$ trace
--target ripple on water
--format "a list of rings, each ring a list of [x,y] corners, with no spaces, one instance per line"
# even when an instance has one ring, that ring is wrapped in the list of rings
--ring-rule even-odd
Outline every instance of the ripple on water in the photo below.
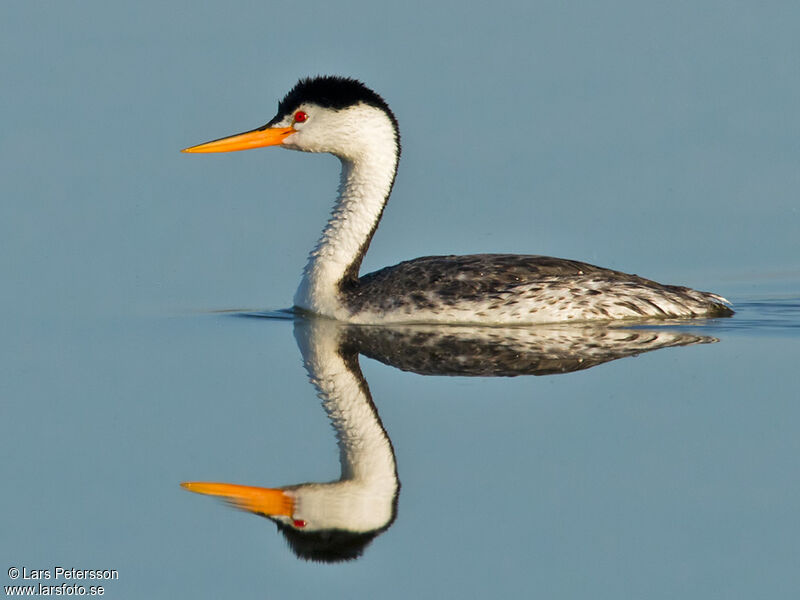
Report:
[[[687,320],[679,324],[666,324],[662,327],[684,329],[701,329],[705,332],[723,336],[727,333],[745,333],[749,335],[782,336],[792,337],[800,335],[800,297],[793,296],[752,299],[745,301],[732,300],[735,313],[731,318]]]
[[[734,316],[727,318],[705,319],[692,319],[681,321],[672,320],[662,324],[650,322],[640,327],[651,329],[656,328],[689,329],[700,328],[707,332],[721,333],[730,332],[744,332],[755,335],[761,334],[795,336],[800,334],[800,296],[752,299],[741,301],[733,300]],[[258,311],[244,310],[218,311],[228,313],[236,317],[291,321],[301,314],[291,308]],[[640,325],[632,325],[634,329]]]

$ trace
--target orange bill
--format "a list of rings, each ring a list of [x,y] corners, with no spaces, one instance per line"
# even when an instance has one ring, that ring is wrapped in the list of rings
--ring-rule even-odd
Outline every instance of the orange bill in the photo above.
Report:
[[[291,127],[276,128],[272,127],[265,127],[230,136],[198,145],[183,149],[182,152],[189,153],[212,153],[244,150],[281,144],[285,138],[296,131]]]
[[[202,482],[184,482],[180,485],[191,492],[221,497],[228,501],[237,507],[255,513],[270,516],[292,516],[294,507],[293,499],[280,489],[265,488],[224,483]]]

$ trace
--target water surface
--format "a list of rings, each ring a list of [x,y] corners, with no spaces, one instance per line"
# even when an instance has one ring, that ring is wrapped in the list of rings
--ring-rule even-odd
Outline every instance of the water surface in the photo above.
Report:
[[[177,486],[183,480],[216,480],[271,487],[308,481],[333,481],[341,476],[335,434],[308,378],[294,338],[298,322],[285,318],[236,318],[239,314],[192,314],[158,318],[86,320],[59,327],[43,319],[28,323],[18,340],[36,339],[35,351],[20,343],[6,387],[5,481],[14,481],[14,493],[4,495],[4,512],[20,516],[4,524],[8,564],[78,563],[85,568],[119,568],[123,577],[108,588],[127,598],[147,582],[167,594],[251,594],[346,597],[376,593],[386,597],[457,595],[472,597],[530,591],[571,597],[597,587],[609,595],[633,593],[650,597],[714,594],[743,597],[760,591],[774,596],[796,584],[799,486],[795,474],[800,387],[794,368],[799,345],[800,299],[783,296],[742,301],[734,318],[626,330],[638,339],[665,340],[664,349],[639,348],[626,357],[568,373],[517,377],[421,375],[361,356],[361,368],[394,449],[401,486],[392,523],[371,542],[357,561],[330,565],[299,560],[271,522],[189,494]],[[372,334],[371,356],[401,345],[397,339],[382,347]],[[570,348],[584,335],[566,331]],[[536,330],[522,336],[529,352]]]
[[[799,5],[777,1],[756,10],[731,2],[682,3],[502,2],[467,10],[455,3],[308,2],[304,3],[88,2],[79,10],[67,3],[6,2],[0,10],[1,135],[0,140],[0,458],[0,567],[118,569],[121,579],[107,583],[107,598],[460,598],[795,598],[800,587],[798,308],[800,296],[800,152]],[[273,523],[179,488],[188,479],[267,486],[336,481],[342,474],[335,430],[308,376],[292,319],[240,318],[287,305],[334,196],[339,164],[330,157],[269,150],[201,158],[179,154],[187,145],[264,124],[297,78],[319,72],[359,77],[387,98],[400,123],[404,151],[394,191],[364,265],[365,272],[420,255],[491,252],[531,253],[571,258],[725,295],[738,310],[732,319],[634,327],[629,337],[640,345],[616,358],[598,343],[592,356],[568,359],[563,347],[580,345],[580,335],[561,331],[537,359],[532,333],[507,346],[495,332],[480,339],[449,338],[444,358],[461,355],[456,376],[421,351],[437,348],[429,332],[361,340],[360,368],[393,449],[400,488],[392,521],[353,562],[326,564],[299,560]],[[391,353],[409,339],[420,351],[412,356]],[[505,364],[504,376],[490,376],[491,365]]]

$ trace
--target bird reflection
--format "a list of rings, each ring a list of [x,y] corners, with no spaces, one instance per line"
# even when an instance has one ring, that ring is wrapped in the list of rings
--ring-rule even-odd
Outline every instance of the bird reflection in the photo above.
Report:
[[[663,329],[654,330],[617,328],[596,325],[511,328],[421,325],[387,326],[358,326],[325,319],[297,316],[294,320],[295,335],[309,377],[336,432],[340,454],[341,477],[328,483],[307,483],[268,488],[209,482],[185,482],[180,485],[191,491],[220,497],[239,508],[271,519],[299,558],[323,562],[336,562],[357,559],[376,536],[387,530],[396,519],[399,483],[393,446],[384,428],[359,365],[359,353],[402,370],[427,375],[479,376],[483,377],[556,374],[582,370],[609,361],[661,348],[715,342],[714,338]]]

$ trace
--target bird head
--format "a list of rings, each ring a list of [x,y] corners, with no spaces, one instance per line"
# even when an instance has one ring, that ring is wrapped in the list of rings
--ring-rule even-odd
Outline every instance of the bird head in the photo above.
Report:
[[[334,562],[358,558],[369,543],[392,524],[396,516],[397,492],[396,482],[378,490],[353,481],[340,481],[328,483],[311,483],[275,488],[266,488],[222,483],[200,482],[184,482],[180,486],[192,492],[220,497],[237,508],[268,518],[274,522],[298,557],[313,561]]]
[[[227,152],[269,146],[279,146],[284,148],[309,152],[327,152],[346,160],[356,160],[366,154],[370,155],[382,152],[388,146],[399,156],[399,136],[397,122],[387,103],[376,93],[357,80],[334,76],[322,76],[300,80],[279,104],[277,114],[265,125],[256,129],[184,149],[188,153]]]

